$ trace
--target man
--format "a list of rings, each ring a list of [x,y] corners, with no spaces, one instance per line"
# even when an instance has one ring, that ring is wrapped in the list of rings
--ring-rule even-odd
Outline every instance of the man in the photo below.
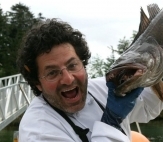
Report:
[[[56,19],[52,19],[35,27],[28,32],[25,38],[17,60],[19,69],[22,74],[29,84],[37,97],[35,97],[28,108],[21,121],[19,129],[19,142],[26,142],[85,142],[89,141],[96,142],[130,142],[130,123],[135,121],[140,122],[147,122],[159,115],[159,114],[163,108],[163,104],[156,95],[152,92],[150,88],[138,88],[133,90],[124,97],[117,97],[114,93],[115,85],[111,82],[106,82],[105,77],[93,79],[88,79],[86,71],[86,66],[90,57],[90,52],[86,42],[82,34],[78,30],[74,30],[69,24]]]

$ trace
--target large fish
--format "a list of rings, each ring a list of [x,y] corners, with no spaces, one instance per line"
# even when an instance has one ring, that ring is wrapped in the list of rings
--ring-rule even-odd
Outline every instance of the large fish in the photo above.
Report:
[[[142,8],[141,9],[141,19],[138,32],[135,38],[132,43],[127,50],[123,53],[121,55],[112,65],[110,69],[106,75],[106,80],[109,81],[113,81],[117,86],[116,90],[115,91],[117,95],[124,96],[126,92],[128,92],[135,88],[140,87],[142,87],[153,86],[153,90],[156,91],[158,96],[163,100],[163,86],[162,82],[163,74],[163,10],[160,10],[157,4],[152,4],[147,6],[147,7],[149,14],[149,18],[147,17]]]

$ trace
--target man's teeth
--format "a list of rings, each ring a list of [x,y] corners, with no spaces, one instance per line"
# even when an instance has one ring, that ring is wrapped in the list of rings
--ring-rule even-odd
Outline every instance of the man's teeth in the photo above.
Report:
[[[76,87],[73,88],[65,90],[62,91],[64,92],[71,91],[72,90],[76,88]]]

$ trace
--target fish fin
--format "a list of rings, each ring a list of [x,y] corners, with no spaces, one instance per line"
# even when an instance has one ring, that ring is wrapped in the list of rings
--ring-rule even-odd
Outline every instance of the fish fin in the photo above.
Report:
[[[149,14],[149,18],[150,20],[154,19],[155,16],[161,11],[157,4],[151,4],[147,6],[147,9]]]
[[[130,46],[137,40],[142,33],[146,30],[150,23],[150,21],[148,17],[146,15],[143,9],[142,10],[142,6],[141,8],[140,11],[141,9],[140,14],[141,12],[140,21],[139,28],[138,32],[135,37],[133,41]]]

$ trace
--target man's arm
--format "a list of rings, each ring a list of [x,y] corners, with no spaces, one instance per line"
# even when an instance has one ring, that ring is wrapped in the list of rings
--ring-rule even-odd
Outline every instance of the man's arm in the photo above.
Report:
[[[163,101],[163,81],[160,81],[160,82],[152,86],[151,87],[151,88],[161,101]]]
[[[136,122],[145,123],[149,122],[150,120],[154,119],[160,114],[163,109],[163,103],[155,93],[151,87],[146,87],[138,98],[136,102],[136,104],[134,108],[130,114],[129,115],[129,119],[130,123]]]

